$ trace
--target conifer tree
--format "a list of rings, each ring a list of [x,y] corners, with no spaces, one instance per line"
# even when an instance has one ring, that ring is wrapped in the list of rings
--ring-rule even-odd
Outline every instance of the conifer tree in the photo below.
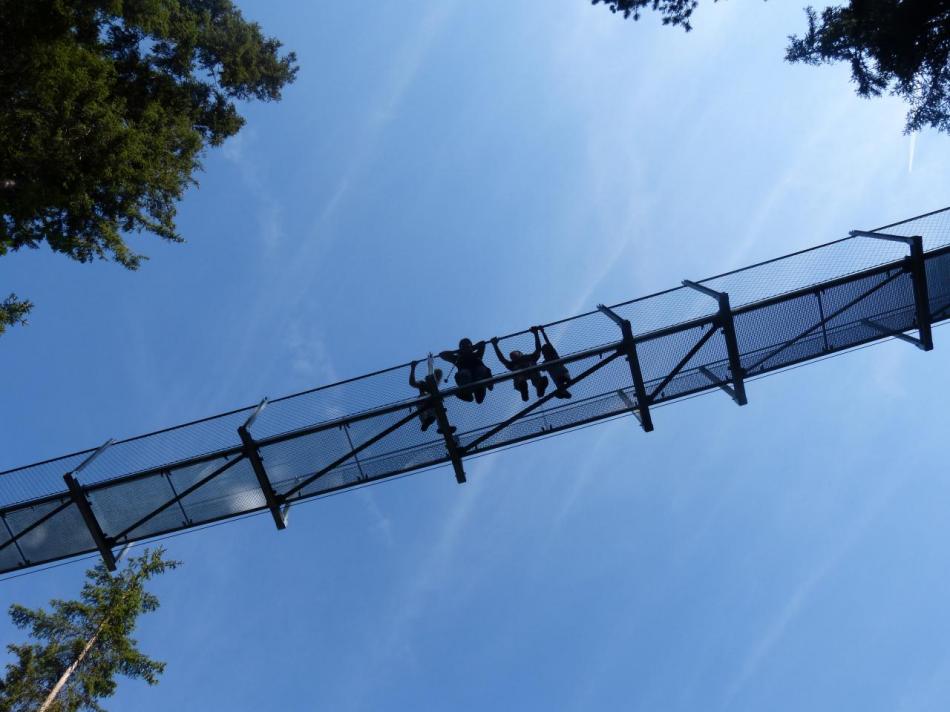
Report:
[[[259,24],[246,20],[231,0],[0,0],[0,183],[0,254],[44,246],[81,262],[104,258],[135,270],[144,257],[126,240],[130,234],[144,231],[170,241],[182,241],[175,227],[176,203],[191,184],[206,146],[216,146],[239,131],[244,122],[236,103],[246,100],[276,101],[296,73],[294,53],[280,54],[280,41],[264,35]],[[13,294],[0,312],[0,328],[21,322],[32,305]]]
[[[178,566],[180,562],[164,559],[164,550],[159,548],[130,559],[120,572],[110,573],[102,563],[86,572],[86,580],[78,600],[51,600],[50,610],[32,609],[16,604],[10,607],[11,618],[18,628],[27,630],[34,642],[7,645],[9,652],[16,657],[16,662],[7,665],[6,674],[0,685],[0,712],[103,712],[97,701],[114,695],[118,676],[143,679],[150,685],[156,685],[165,665],[140,652],[132,635],[140,614],[155,611],[159,606],[159,600],[145,589],[145,585],[152,578]]]

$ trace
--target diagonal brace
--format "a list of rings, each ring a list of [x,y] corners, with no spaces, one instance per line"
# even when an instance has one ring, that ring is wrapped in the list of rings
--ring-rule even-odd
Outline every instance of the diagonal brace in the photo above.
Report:
[[[24,553],[17,538],[10,527],[4,515],[0,513],[0,519],[3,522],[4,528],[10,538],[0,546],[1,549],[10,544],[14,544],[18,554],[23,564],[29,564],[29,560]]]
[[[736,403],[741,406],[747,404],[747,399],[744,380],[745,372],[742,368],[734,321],[734,317],[731,307],[728,293],[716,291],[690,280],[683,280],[682,285],[700,292],[717,300],[719,308],[717,319],[723,334],[726,345],[730,372],[733,385],[731,396]]]
[[[476,447],[527,415],[552,400],[558,394],[555,389],[543,396],[500,423],[492,427],[467,444],[462,450],[463,454],[468,454]],[[571,378],[563,387],[569,388],[589,377],[594,373],[607,365],[620,356],[621,351],[613,351],[581,373]]]
[[[618,396],[628,409],[642,426],[643,424],[643,420],[635,402],[623,389],[618,389],[616,392]]]
[[[349,423],[345,423],[339,427],[343,432],[347,440],[349,446],[352,451],[355,447],[350,432]],[[354,455],[354,460],[358,470],[360,479],[365,481],[367,478],[362,466],[362,464],[358,455]]]
[[[430,374],[425,379],[425,385],[431,397],[431,407],[435,414],[438,427],[438,432],[442,434],[446,445],[446,449],[454,469],[456,479],[459,484],[466,483],[466,477],[463,467],[462,452],[456,439],[454,427],[450,424],[438,386],[434,375]]]
[[[72,499],[66,499],[62,503],[51,510],[14,535],[13,534],[5,517],[3,519],[7,531],[12,537],[0,545],[1,550],[14,543],[25,563],[28,562],[19,544],[19,540],[27,534],[37,528],[72,504]]]
[[[409,413],[348,452],[295,485],[280,497],[282,501],[289,502],[290,497],[299,492],[343,463],[352,458],[394,432],[410,421],[417,417],[416,411],[412,409]]]
[[[597,308],[620,327],[622,335],[621,349],[626,356],[630,369],[637,403],[635,408],[629,403],[627,398],[623,398],[625,402],[637,416],[642,428],[646,432],[651,432],[654,428],[649,408],[650,402],[646,391],[634,338],[630,321],[621,317],[611,309],[600,303]]]
[[[862,319],[860,323],[876,331],[882,335],[904,341],[913,345],[923,350],[927,350],[920,339],[910,336],[899,331],[895,331],[876,321],[871,319]]]
[[[863,300],[892,282],[900,276],[902,272],[896,271],[880,282],[826,316],[817,323],[807,328],[796,336],[788,340],[754,362],[747,370],[754,371],[765,363],[818,330],[824,329],[827,324]]]
[[[242,460],[244,456],[238,456],[219,466],[211,468],[210,473],[207,467],[203,472],[209,472],[197,481],[172,498],[135,521],[113,537],[113,541],[119,541],[128,536],[132,532],[177,503],[184,514],[182,502],[185,498],[225,472]],[[174,486],[171,487],[174,493]]]
[[[714,325],[700,337],[700,338],[681,359],[677,364],[654,389],[649,398],[652,403],[659,396],[661,396],[663,391],[682,370],[686,365],[699,351],[703,346],[712,336],[717,331]]]
[[[699,366],[698,371],[710,381],[710,383],[718,387],[722,390],[734,400],[738,402],[736,391],[725,382],[722,381],[713,374],[709,369],[704,366]]]

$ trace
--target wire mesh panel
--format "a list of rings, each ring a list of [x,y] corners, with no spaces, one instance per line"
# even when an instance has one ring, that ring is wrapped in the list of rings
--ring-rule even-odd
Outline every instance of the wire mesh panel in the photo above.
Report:
[[[923,236],[924,269],[914,268],[906,243],[858,235],[705,280],[690,287],[680,287],[546,325],[538,335],[526,330],[498,339],[498,350],[511,361],[514,352],[531,355],[538,365],[511,372],[485,343],[483,381],[465,385],[452,362],[435,357],[436,394],[410,385],[410,363],[271,401],[263,408],[249,407],[112,444],[99,452],[89,450],[0,473],[0,572],[98,550],[89,526],[64,485],[63,475],[76,471],[83,498],[109,547],[269,508],[279,520],[277,509],[301,500],[453,460],[460,471],[463,457],[625,413],[640,415],[651,406],[713,388],[734,389],[741,380],[897,334],[915,335],[922,315],[936,322],[950,317],[950,208],[881,228],[890,235]],[[414,375],[420,383],[430,371],[424,359]],[[731,312],[716,301],[717,292],[729,294]],[[918,284],[920,270],[926,275],[927,305]],[[641,377],[645,393],[638,399],[634,375]],[[561,387],[554,383],[556,372],[569,381]],[[556,351],[536,352],[541,341]],[[619,324],[629,322],[629,338]]]
[[[4,519],[14,538],[5,548],[5,552],[15,548],[21,553],[24,566],[81,554],[96,550],[92,537],[86,527],[78,510],[68,497],[58,499],[29,506],[5,513]]]

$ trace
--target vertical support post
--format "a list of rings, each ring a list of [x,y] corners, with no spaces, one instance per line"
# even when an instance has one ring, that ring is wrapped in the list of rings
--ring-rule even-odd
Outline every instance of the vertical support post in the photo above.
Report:
[[[636,343],[633,336],[631,323],[601,303],[597,308],[620,327],[622,336],[621,348],[625,355],[629,365],[636,395],[638,418],[642,427],[645,432],[651,432],[654,428],[649,408],[650,400],[646,391],[636,347]]]
[[[79,511],[108,570],[116,571],[116,561],[112,551],[111,544],[102,530],[93,512],[83,489],[75,479],[72,473],[68,473],[63,476],[73,501]]]
[[[348,423],[344,423],[339,427],[344,433],[351,450],[355,450],[355,448],[349,431],[349,427]],[[358,455],[354,454],[353,457],[358,469],[360,480],[365,481],[366,477],[364,472]]]
[[[167,469],[164,473],[165,478],[168,483],[183,519],[182,520],[183,525],[187,526],[191,526],[192,522],[184,508],[178,493],[170,476],[170,473]]]
[[[824,311],[823,302],[820,289],[816,289],[815,293],[818,303],[819,315],[822,331],[823,341],[824,347],[826,351],[830,351],[830,349],[826,326],[826,321]]]
[[[925,259],[922,236],[907,236],[859,230],[852,230],[849,234],[853,237],[860,236],[905,243],[910,247],[910,253],[907,271],[911,274],[914,293],[916,319],[919,335],[919,339],[911,341],[925,352],[933,349],[932,328],[932,320],[930,312],[929,291],[927,283]],[[903,340],[911,340],[905,335]]]
[[[919,333],[920,348],[925,351],[933,350],[933,343],[929,293],[927,281],[925,260],[922,240],[922,236],[913,236],[910,245],[910,265],[914,291],[917,324]]]
[[[112,543],[105,535],[94,514],[83,489],[73,476],[82,470],[115,442],[110,438],[86,458],[71,472],[67,473],[63,476],[73,501],[80,513],[109,571],[114,571],[116,567],[116,561],[112,551]]]
[[[286,528],[286,519],[280,507],[281,503],[278,496],[274,490],[264,467],[262,458],[256,443],[249,432],[249,428],[266,405],[268,399],[264,398],[244,424],[238,427],[238,433],[243,445],[243,453],[248,459],[251,464],[265,498],[265,502],[279,531]]]
[[[742,368],[732,312],[728,293],[716,291],[697,283],[687,280],[683,280],[682,284],[717,300],[719,309],[717,318],[726,343],[729,368],[732,379],[733,387],[730,394],[735,402],[741,406],[748,404],[744,383],[744,372]]]
[[[425,379],[425,385],[431,397],[431,406],[435,414],[439,433],[443,435],[449,457],[452,463],[457,483],[461,484],[466,482],[466,476],[463,468],[462,453],[454,434],[455,429],[449,422],[442,398],[434,374],[430,373]]]

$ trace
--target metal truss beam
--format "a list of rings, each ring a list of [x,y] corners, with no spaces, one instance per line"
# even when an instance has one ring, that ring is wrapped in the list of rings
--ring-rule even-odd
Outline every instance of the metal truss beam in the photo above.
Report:
[[[621,348],[626,356],[631,373],[637,402],[635,407],[625,395],[621,396],[624,401],[636,415],[644,431],[649,432],[653,431],[654,427],[651,414],[649,409],[650,401],[647,395],[641,369],[635,342],[630,321],[621,317],[607,306],[600,304],[596,308],[617,324],[621,330],[622,337]]]
[[[81,485],[76,480],[74,475],[82,470],[106,450],[115,440],[109,439],[87,457],[71,472],[64,474],[63,478],[66,484],[73,503],[76,505],[93,540],[108,570],[113,572],[116,568],[116,561],[112,551],[112,542],[106,537],[93,512],[90,504]]]
[[[70,472],[63,476],[73,501],[77,507],[108,570],[116,571],[116,561],[112,551],[112,544],[106,537],[94,514],[82,488]]]
[[[681,284],[716,299],[719,307],[718,316],[719,325],[722,330],[727,349],[728,361],[733,387],[724,389],[739,406],[747,405],[747,399],[744,380],[745,373],[742,367],[734,322],[734,317],[731,307],[728,293],[715,291],[698,283],[685,279]]]
[[[434,375],[430,373],[425,379],[425,386],[431,397],[431,407],[435,414],[439,433],[443,436],[449,458],[453,467],[457,483],[462,484],[466,482],[466,477],[463,466],[462,451],[455,435],[455,428],[450,424],[441,394]]]
[[[278,530],[286,529],[286,521],[279,502],[266,471],[256,442],[250,434],[249,429],[268,402],[265,397],[243,425],[238,427],[238,433],[242,443],[244,456],[249,460],[265,499],[265,502]]]
[[[915,236],[910,246],[910,269],[913,280],[916,316],[920,342],[919,347],[925,351],[933,350],[932,321],[930,309],[929,287],[928,286],[922,236]]]
[[[922,236],[904,236],[871,231],[851,230],[851,236],[860,236],[892,241],[902,242],[908,245],[910,250],[907,266],[907,271],[911,274],[914,293],[916,320],[919,335],[918,339],[892,333],[891,335],[913,344],[924,351],[933,350],[932,321]],[[868,320],[868,325],[880,330],[881,326]]]

